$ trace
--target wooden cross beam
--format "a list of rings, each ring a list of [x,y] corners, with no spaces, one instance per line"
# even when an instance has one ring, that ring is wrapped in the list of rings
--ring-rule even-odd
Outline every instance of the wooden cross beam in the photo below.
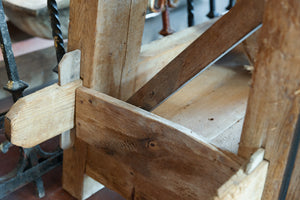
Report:
[[[260,25],[262,20],[263,6],[263,1],[257,0],[253,1],[243,1],[237,4],[235,8],[219,20],[172,61],[130,98],[127,102],[150,111],[158,104],[170,95],[181,86],[192,78],[209,64],[215,60],[223,54]],[[95,54],[98,50],[91,53],[89,51],[94,48],[102,48],[100,52],[109,56],[113,45],[115,46],[119,43],[113,44],[103,39],[103,41],[95,41],[103,45],[95,47],[87,41],[89,37],[80,37],[80,32],[69,38],[69,49],[72,50],[76,47],[89,50],[82,53],[81,66],[81,77],[87,76],[84,85],[118,98],[127,97],[133,90],[128,85],[120,84],[123,80],[127,84],[133,85],[134,77],[128,72],[132,71],[128,67],[133,68],[137,60],[133,62],[132,57],[137,57],[138,52],[135,50],[139,41],[131,43],[129,39],[124,51],[115,53],[121,54],[125,59],[131,55],[127,64],[123,63],[115,63],[115,60],[120,60],[119,56],[114,59],[109,59],[106,63],[100,56]],[[27,123],[31,124],[30,119],[23,123],[18,124],[14,123],[15,118],[23,122],[27,111],[33,109],[26,105],[29,98],[33,105],[37,105],[35,101],[39,102],[38,96],[24,97],[17,105],[11,109],[6,118],[6,134],[15,145],[26,147],[31,147],[60,134],[64,131],[73,127],[74,117],[65,122],[63,128],[53,129],[49,129],[44,124],[41,129],[28,128]],[[81,30],[87,29],[85,22],[79,23],[77,20],[71,27],[77,26]],[[50,96],[55,89],[50,88],[42,91]],[[54,111],[62,108],[60,104],[52,104],[55,108],[50,109]],[[99,85],[104,88],[105,84],[112,85],[116,88],[101,89]],[[40,106],[39,112],[47,111],[43,107],[48,106],[47,103]],[[250,20],[245,20],[243,12],[247,11]],[[84,6],[92,6],[94,1],[90,1],[88,5],[84,4]],[[33,142],[30,138],[34,136],[39,136]],[[111,72],[111,65],[119,66],[117,70],[115,66]],[[72,116],[73,108],[67,113]],[[22,111],[24,118],[18,117]],[[40,137],[40,131],[46,132]],[[48,114],[36,113],[39,116]],[[121,70],[127,75],[120,74]],[[114,80],[118,76],[119,82]],[[100,39],[103,33],[100,30]],[[131,48],[130,45],[135,45],[135,48]],[[216,46],[210,45],[215,42]],[[136,35],[132,35],[131,37],[135,38]],[[116,6],[121,6],[118,2]],[[128,34],[132,34],[130,29]],[[35,120],[36,116],[31,119]],[[104,86],[101,82],[105,82]],[[46,124],[50,122],[43,122]]]
[[[239,1],[233,8],[202,35],[198,38],[188,47],[157,74],[131,97],[126,101],[144,109],[150,111],[175,92],[187,82],[209,66],[215,62],[241,42],[258,29],[261,25],[264,8],[264,1],[260,0],[253,0],[249,1]]]
[[[185,198],[190,199],[208,198],[225,199],[233,196],[238,198],[259,187],[257,194],[253,199],[258,199],[261,194],[268,164],[262,161],[252,173],[247,174],[243,168],[244,161],[237,156],[225,153],[204,141],[198,141],[191,137],[194,133],[189,130],[169,122],[133,106],[112,98],[115,97],[125,101],[131,96],[135,83],[135,74],[133,70],[136,64],[139,53],[146,6],[147,1],[125,0],[127,1],[83,0],[76,1],[72,0],[70,13],[71,17],[69,43],[69,50],[80,49],[82,53],[81,66],[81,77],[86,88],[81,88],[74,92],[78,85],[71,91],[72,97],[69,104],[49,104],[53,107],[51,115],[58,113],[66,116],[65,124],[58,128],[46,126],[50,122],[40,117],[42,128],[35,132],[20,132],[22,125],[19,116],[25,116],[29,109],[43,113],[50,106],[45,103],[39,101],[39,92],[24,98],[12,108],[6,119],[7,134],[13,142],[21,138],[20,145],[35,145],[59,134],[67,128],[72,128],[76,120],[76,136],[74,146],[64,152],[63,187],[79,200],[85,198],[93,192],[85,193],[88,176],[109,186],[128,198],[142,197],[152,199],[151,195],[158,198],[160,194],[170,199],[180,198],[179,190],[183,188]],[[171,89],[162,85],[149,83],[163,93],[153,93],[156,99],[161,94],[161,98],[153,104],[146,101],[149,106],[144,109],[152,108],[203,69],[207,64],[211,63],[256,29],[260,24],[263,11],[263,1],[255,0],[251,1],[242,1],[183,52],[151,80],[165,80],[173,76],[171,67],[174,63],[176,73],[174,77],[180,80],[171,79],[171,84],[176,83]],[[61,92],[68,84],[64,86],[52,86],[41,92],[50,98],[52,91]],[[258,178],[252,179],[251,185],[248,189],[243,186],[243,181],[258,174]],[[194,61],[199,61],[199,47],[207,50],[207,54],[200,54],[202,65],[195,65]],[[220,45],[220,50],[215,50],[206,39]],[[168,182],[168,177],[163,178],[169,169],[172,182]],[[41,138],[36,137],[43,131],[48,132]],[[31,142],[26,142],[31,136],[38,138]],[[221,35],[219,28],[230,33]],[[36,119],[26,119],[27,122],[36,122]],[[247,11],[248,17],[244,17],[243,11]],[[151,188],[151,193],[145,191],[145,188]],[[98,92],[105,93],[113,97],[106,96]],[[78,112],[74,117],[74,107]],[[57,118],[56,123],[65,118]],[[158,170],[166,166],[165,171]],[[139,105],[133,101],[129,100],[132,104]],[[120,175],[124,175],[124,179],[120,179]],[[145,187],[137,187],[139,183]],[[162,91],[166,87],[166,94]],[[201,185],[204,181],[206,185]],[[102,130],[99,134],[98,129]]]
[[[249,199],[259,199],[262,193],[268,164],[264,162],[253,175],[249,169],[249,178],[254,180],[247,182],[247,188],[239,184],[247,176],[242,168],[244,161],[233,155],[227,155],[196,135],[193,131],[136,107],[114,98],[87,88],[82,87],[76,90],[76,131],[77,137],[86,142],[94,153],[87,155],[86,173],[123,196],[127,199],[195,199],[225,199],[229,197],[233,199],[239,199],[252,191],[256,191]],[[251,160],[255,170],[261,163],[263,156],[256,162]],[[220,188],[227,182],[228,187]],[[234,182],[236,186],[232,187]]]

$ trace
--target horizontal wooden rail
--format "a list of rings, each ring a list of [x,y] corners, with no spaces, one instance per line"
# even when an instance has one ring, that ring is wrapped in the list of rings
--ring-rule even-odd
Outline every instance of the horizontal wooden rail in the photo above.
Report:
[[[87,174],[95,178],[108,187],[113,189],[121,194],[128,199],[134,197],[143,199],[207,199],[210,197],[215,196],[218,188],[240,169],[241,165],[231,158],[213,146],[202,140],[190,130],[167,120],[119,100],[93,90],[81,87],[76,92],[76,134],[78,138],[86,142],[95,153],[87,155]]]

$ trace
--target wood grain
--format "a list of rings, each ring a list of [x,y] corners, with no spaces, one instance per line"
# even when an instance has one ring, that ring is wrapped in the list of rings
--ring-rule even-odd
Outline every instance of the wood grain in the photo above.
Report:
[[[262,20],[264,1],[258,0],[250,1],[246,0],[239,2],[225,15],[220,19],[180,54],[165,67],[154,77],[130,98],[127,102],[147,110],[151,110],[177,90],[184,84],[203,70],[231,47],[261,24]]]
[[[12,144],[26,148],[29,148],[41,143],[74,127],[74,118],[75,96],[75,89],[83,84],[81,80],[78,80],[62,86],[58,86],[58,84],[52,85],[20,99],[15,103],[5,117],[5,133]]]
[[[235,175],[218,190],[218,196],[213,199],[216,200],[261,200],[262,195],[268,169],[268,162],[264,161],[262,161],[255,169],[253,172],[248,175],[243,170],[239,170]]]
[[[180,124],[192,130],[209,141],[221,135],[228,129],[244,117],[246,110],[249,87],[248,83],[252,76],[240,66],[234,67],[213,66],[192,80],[177,92],[156,108],[153,111],[153,113],[179,124]],[[241,129],[237,130],[238,134],[241,134]],[[240,139],[235,139],[237,145]]]
[[[240,144],[239,155],[248,157],[257,149],[261,147],[265,148],[265,159],[270,162],[267,180],[263,198],[272,200],[278,198],[287,161],[290,150],[291,144],[299,114],[300,108],[300,94],[299,90],[300,86],[299,78],[300,74],[300,51],[299,53],[300,41],[296,38],[300,38],[300,2],[296,0],[288,0],[284,2],[277,0],[273,1],[267,1],[260,41],[260,47],[255,68],[253,80],[253,85],[251,89],[243,131]]]
[[[70,19],[71,17],[69,32],[70,30],[68,50],[80,49],[82,53],[81,68],[81,76],[83,80],[83,85],[94,89],[118,98],[122,98],[121,91],[121,85],[128,84],[132,84],[126,81],[126,77],[131,68],[137,64],[141,43],[146,12],[147,0],[132,0],[116,1],[94,0],[81,0],[77,1],[73,0],[70,5]],[[121,82],[122,77],[124,77],[124,81]]]
[[[84,86],[106,93],[112,96],[120,98],[122,94],[126,94],[125,90],[121,92],[121,85],[125,84],[121,79],[128,76],[127,72],[136,65],[139,56],[144,25],[146,12],[147,0],[126,0],[122,1],[92,0],[71,0],[70,5],[70,15],[69,36],[68,51],[79,49],[82,51],[81,58],[81,76]],[[73,176],[80,176],[82,181],[73,182],[69,181],[64,183],[64,188],[77,198],[83,198],[87,193],[91,194],[94,191],[84,190],[85,186],[89,183],[83,178],[86,177],[84,168],[73,168],[66,163],[66,169],[70,170],[64,176],[72,176],[67,179],[71,180]],[[77,145],[75,140],[75,146],[65,153],[70,157],[74,159],[80,155],[81,148],[86,148],[81,151],[86,151],[87,146]],[[85,159],[81,159],[81,165],[85,163]],[[73,192],[80,188],[82,191]],[[76,139],[83,143],[80,139]]]
[[[217,189],[224,183],[240,168],[239,164],[213,146],[198,137],[190,130],[162,118],[119,100],[87,88],[82,87],[76,91],[76,133],[78,138],[88,143],[94,153],[88,155],[87,168],[86,170],[88,174],[108,187],[118,192],[128,199],[134,197],[143,199],[176,199],[180,198],[187,199],[205,199],[214,196]]]
[[[80,57],[81,53],[80,50],[75,50],[70,52],[69,52],[64,55],[58,66],[58,85],[62,86],[67,84],[73,81],[81,79],[80,78]],[[69,148],[74,145],[75,135],[75,131],[74,129],[63,132],[60,137],[60,148],[65,149]]]
[[[160,39],[152,42],[148,44],[142,45],[137,65],[132,67],[130,71],[126,71],[122,79],[121,91],[127,91],[122,93],[122,99],[126,100],[130,97],[153,77],[171,61],[177,56],[196,39],[207,30],[210,26],[216,22],[218,18],[215,18],[204,23],[185,29],[181,31]]]
[[[76,80],[79,80],[80,78],[80,58],[81,54],[80,50],[76,50],[69,52],[64,55],[58,66],[58,74],[59,74],[58,79],[58,83],[61,87],[62,86]]]

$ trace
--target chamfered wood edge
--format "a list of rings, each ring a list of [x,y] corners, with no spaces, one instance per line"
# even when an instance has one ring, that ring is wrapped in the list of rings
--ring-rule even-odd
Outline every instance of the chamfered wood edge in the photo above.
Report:
[[[66,105],[70,105],[75,103],[75,89],[83,84],[81,80],[77,80],[63,86],[59,86],[58,84],[54,84],[18,100],[10,109],[5,118],[5,134],[11,143],[19,147],[30,148],[60,134],[65,131],[70,130],[74,125],[74,111],[75,107],[65,106]],[[60,117],[66,120],[61,124],[59,128],[49,130],[47,127],[52,120],[59,122]],[[38,105],[40,105],[37,110],[31,110]],[[32,123],[39,121],[33,125],[32,127]],[[54,97],[59,98],[54,100]],[[51,113],[47,113],[48,110]],[[64,108],[68,107],[67,110]],[[41,126],[37,129],[35,128]]]
[[[218,189],[218,195],[213,199],[216,200],[245,200],[243,199],[252,200],[261,200],[266,179],[268,170],[269,162],[262,160],[257,166],[250,174],[247,174],[242,168],[225,183]]]

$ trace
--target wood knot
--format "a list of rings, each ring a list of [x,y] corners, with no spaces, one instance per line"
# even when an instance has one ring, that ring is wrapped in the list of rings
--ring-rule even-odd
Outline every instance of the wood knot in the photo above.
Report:
[[[147,144],[147,148],[149,148],[155,150],[159,149],[157,142],[152,140],[153,141],[149,141]]]

